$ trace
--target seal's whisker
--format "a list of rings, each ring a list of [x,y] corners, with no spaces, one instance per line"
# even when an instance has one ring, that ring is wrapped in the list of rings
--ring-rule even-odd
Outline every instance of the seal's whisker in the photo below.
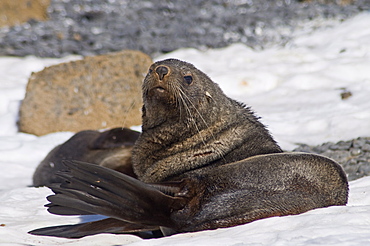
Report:
[[[180,121],[182,118],[183,110],[181,106],[182,105],[179,97],[175,96],[179,94],[178,89],[177,91],[177,86],[173,83],[169,83],[169,91],[170,91],[173,96],[174,94],[175,102],[175,106],[177,109],[178,107],[180,112],[179,116],[180,114]]]
[[[180,88],[177,88],[179,93],[178,94],[178,95],[181,100],[182,104],[184,107],[189,116],[191,124],[192,123],[193,123],[197,130],[197,132],[201,134],[200,130],[195,119],[196,118],[194,118],[189,106],[188,105],[185,99],[186,96]],[[202,141],[204,143],[203,135],[202,137],[201,135]]]
[[[185,111],[188,112],[189,116],[192,118],[191,112],[185,100],[184,99],[183,94],[179,86],[173,86],[174,94],[176,98],[176,103],[177,101],[180,112],[180,119],[181,117],[182,107],[184,107]]]
[[[194,109],[195,111],[200,117],[204,124],[205,124],[206,128],[209,128],[209,125],[201,114],[197,108],[193,103],[189,97],[184,93],[184,91],[179,88],[179,92],[180,92],[182,96],[184,96]],[[219,147],[214,146],[214,150],[219,154],[220,158],[221,156],[224,160],[224,154],[220,149]],[[200,135],[201,133],[198,127],[194,118],[192,116],[195,125],[199,133]],[[216,140],[216,136],[211,131],[211,137],[214,139],[212,140]],[[202,141],[204,144],[205,145],[204,139],[201,135],[202,139]],[[190,110],[189,108],[188,112]]]
[[[134,98],[131,102],[129,106],[129,107],[126,108],[123,112],[122,117],[121,115],[122,119],[121,129],[124,129],[126,127],[126,123],[128,119],[128,113],[135,107],[137,99]]]
[[[184,92],[180,87],[179,89],[179,95],[182,96],[182,100],[184,101],[184,104],[186,104],[183,98],[183,97],[187,99],[187,100],[195,110],[195,111],[200,117],[204,124],[205,124],[206,128],[209,128],[209,125],[199,111],[195,106],[191,100]],[[204,138],[197,124],[195,119],[191,114],[190,109],[188,105],[186,105],[187,109],[196,128],[201,137],[203,144],[206,145]],[[224,160],[224,154],[219,148],[214,146],[214,150],[219,154],[220,158],[221,156]],[[213,140],[216,140],[216,138],[212,131],[211,133],[211,136]]]
[[[204,145],[206,145],[203,135],[201,133],[199,126],[198,126],[196,121],[187,102],[187,101],[189,102],[194,106],[191,102],[190,100],[179,86],[176,86],[176,94],[182,103],[182,105],[187,113],[188,113],[190,120],[191,123],[193,123],[197,131],[200,135],[201,140]],[[181,109],[181,106],[180,107]]]

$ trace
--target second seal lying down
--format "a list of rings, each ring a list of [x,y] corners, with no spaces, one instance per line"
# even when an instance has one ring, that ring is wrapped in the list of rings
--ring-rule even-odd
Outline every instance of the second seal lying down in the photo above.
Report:
[[[300,153],[284,153],[252,112],[243,105],[225,96],[219,87],[206,75],[191,64],[173,59],[153,63],[143,83],[143,112],[142,132],[134,146],[132,156],[132,165],[137,179],[104,167],[87,163],[70,161],[65,162],[66,170],[57,174],[65,181],[57,185],[49,185],[56,195],[47,197],[51,204],[46,205],[50,213],[62,215],[100,214],[110,218],[83,224],[49,227],[35,230],[29,233],[34,234],[75,238],[104,232],[113,233],[136,233],[161,230],[164,235],[234,226],[269,217],[298,214],[312,209],[347,204],[348,186],[346,175],[340,166],[331,160],[322,156]]]

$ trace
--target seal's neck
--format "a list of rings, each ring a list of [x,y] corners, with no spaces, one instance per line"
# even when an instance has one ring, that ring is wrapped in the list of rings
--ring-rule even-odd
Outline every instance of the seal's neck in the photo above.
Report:
[[[174,116],[170,120],[168,117],[159,122],[159,117],[153,117],[153,115],[147,115],[148,111],[144,107],[143,116],[143,131],[136,143],[133,152],[133,163],[135,172],[142,181],[147,182],[156,182],[164,180],[169,177],[183,173],[190,170],[196,169],[218,160],[223,160],[225,154],[240,144],[244,140],[240,137],[231,141],[228,133],[229,129],[235,132],[242,132],[243,124],[237,124],[236,125],[238,107],[233,106],[234,110],[227,110],[221,108],[222,114],[219,113],[220,107],[213,108],[208,106],[208,110],[201,108],[193,108],[191,112],[180,117],[179,113]],[[206,112],[202,116],[199,112]],[[236,124],[231,128],[229,127]]]

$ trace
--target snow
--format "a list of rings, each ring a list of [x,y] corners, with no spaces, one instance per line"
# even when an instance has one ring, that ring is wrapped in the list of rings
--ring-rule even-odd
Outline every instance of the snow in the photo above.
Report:
[[[170,57],[185,60],[192,63],[206,73],[221,86],[227,95],[251,106],[263,120],[282,147],[287,150],[294,149],[295,143],[318,144],[329,141],[347,140],[361,136],[370,136],[370,13],[363,13],[349,20],[336,24],[332,27],[298,35],[284,48],[271,48],[261,51],[255,51],[241,44],[236,44],[226,48],[202,51],[191,49],[183,49],[155,58],[158,60]],[[17,123],[19,105],[24,96],[28,78],[32,72],[38,71],[47,66],[79,58],[70,56],[62,59],[43,59],[30,56],[25,58],[9,57],[0,57],[0,238],[0,245],[213,245],[370,245],[370,177],[366,177],[350,182],[350,198],[347,206],[332,207],[313,210],[300,215],[270,218],[231,228],[181,234],[159,239],[145,240],[129,235],[118,235],[102,234],[80,239],[68,239],[27,235],[28,230],[47,226],[78,223],[84,218],[73,216],[57,216],[49,214],[43,206],[48,201],[44,198],[52,192],[45,188],[29,188],[33,172],[38,164],[52,148],[68,139],[74,134],[70,132],[59,132],[40,137],[17,132]],[[352,96],[342,101],[340,94],[345,90],[350,91]]]

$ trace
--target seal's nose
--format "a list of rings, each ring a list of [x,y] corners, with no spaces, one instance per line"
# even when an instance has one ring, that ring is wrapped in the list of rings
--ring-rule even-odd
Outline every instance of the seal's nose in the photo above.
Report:
[[[157,66],[156,72],[159,76],[159,79],[162,80],[163,80],[164,76],[168,74],[168,68],[164,66],[159,66],[158,68]]]

